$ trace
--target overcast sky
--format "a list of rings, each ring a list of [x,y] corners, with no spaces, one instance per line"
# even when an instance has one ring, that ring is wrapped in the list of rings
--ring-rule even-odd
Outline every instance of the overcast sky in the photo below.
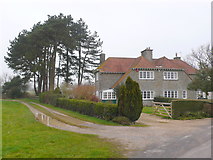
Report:
[[[1,67],[0,72],[0,77],[4,71],[5,72],[12,74],[12,72],[4,62],[4,58],[7,54],[7,47],[9,47],[9,41],[17,37],[18,33],[24,29],[28,30],[35,24],[40,21],[42,22],[47,19],[47,15],[57,15],[62,12],[65,15],[71,15],[75,20],[82,18],[86,23],[91,31],[97,31],[103,42],[103,46],[102,48],[107,57],[138,57],[141,51],[148,47],[152,47],[154,59],[164,56],[171,58],[175,57],[175,53],[182,57],[191,53],[191,50],[197,48],[201,45],[210,43],[211,30],[211,0],[57,0],[0,0],[0,63]]]

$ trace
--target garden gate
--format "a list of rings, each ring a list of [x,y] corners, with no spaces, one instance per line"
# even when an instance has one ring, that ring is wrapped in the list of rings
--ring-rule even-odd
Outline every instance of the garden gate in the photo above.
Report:
[[[154,114],[168,117],[172,118],[172,103],[157,102],[153,102],[154,106]]]

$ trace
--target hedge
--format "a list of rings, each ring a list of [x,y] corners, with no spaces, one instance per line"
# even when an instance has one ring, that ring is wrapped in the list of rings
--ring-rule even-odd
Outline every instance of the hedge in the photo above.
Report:
[[[212,104],[209,103],[209,102],[198,100],[173,100],[172,103],[172,116],[173,118],[177,118],[188,114],[189,113],[196,113],[200,112],[203,113],[204,116],[207,117],[211,116],[212,112]]]
[[[39,101],[42,103],[50,104],[55,106],[58,98],[63,97],[61,94],[57,94],[52,91],[53,92],[50,91],[48,92],[44,92],[39,95]]]
[[[154,102],[161,102],[170,103],[174,100],[179,100],[175,98],[159,97],[161,96],[157,97],[154,97]]]
[[[102,119],[107,120],[111,120],[115,117],[118,116],[118,108],[116,104],[111,104],[98,102],[94,102],[85,100],[69,99],[65,98],[58,98],[56,104],[56,106],[62,108],[78,112],[82,114],[83,114],[96,117]]]

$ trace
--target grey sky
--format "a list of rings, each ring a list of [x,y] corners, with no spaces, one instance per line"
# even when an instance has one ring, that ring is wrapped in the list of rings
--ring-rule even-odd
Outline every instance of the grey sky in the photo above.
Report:
[[[29,30],[35,23],[46,20],[48,15],[57,15],[60,13],[67,15],[71,14],[75,20],[82,18],[88,25],[90,30],[97,31],[104,43],[102,48],[107,57],[136,57],[140,55],[140,51],[148,47],[152,48],[156,58],[164,56],[172,59],[177,51],[179,56],[183,57],[191,52],[192,49],[195,49],[204,44],[210,43],[211,30],[211,0],[60,0],[56,1],[52,0],[0,0],[0,63],[1,67],[0,71],[0,75],[4,72],[12,73],[5,63],[3,58],[6,54],[9,44],[9,40],[13,40],[17,36],[19,32],[25,29]]]

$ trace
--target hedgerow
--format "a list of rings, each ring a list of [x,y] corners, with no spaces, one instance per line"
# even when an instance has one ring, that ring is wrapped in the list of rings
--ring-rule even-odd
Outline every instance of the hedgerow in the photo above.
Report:
[[[78,112],[82,114],[83,114],[96,117],[102,119],[107,120],[111,120],[118,115],[118,108],[116,104],[111,104],[98,102],[94,102],[85,100],[69,99],[63,98],[58,98],[57,101],[56,106],[62,108]]]

